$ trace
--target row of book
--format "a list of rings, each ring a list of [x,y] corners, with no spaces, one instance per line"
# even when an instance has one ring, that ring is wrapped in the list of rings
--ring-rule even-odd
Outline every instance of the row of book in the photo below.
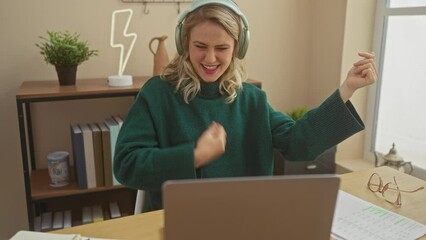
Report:
[[[34,222],[34,230],[38,232],[43,232],[67,228],[78,225],[83,224],[93,223],[115,218],[121,217],[122,215],[117,202],[109,202],[109,210],[103,211],[103,210],[101,205],[87,206],[82,208],[81,220],[77,220],[73,222],[71,210],[59,211],[51,212],[53,211],[44,212],[39,216],[35,217]]]
[[[83,189],[107,186],[119,185],[120,183],[114,178],[112,166],[116,142],[123,120],[120,116],[114,115],[100,123],[80,124],[71,124],[71,135],[72,147],[76,179],[79,188]]]

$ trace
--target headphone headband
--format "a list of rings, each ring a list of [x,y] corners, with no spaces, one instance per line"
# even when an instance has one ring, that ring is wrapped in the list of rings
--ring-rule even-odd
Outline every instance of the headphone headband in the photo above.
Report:
[[[241,30],[238,41],[239,47],[237,51],[237,56],[239,59],[243,59],[247,51],[250,36],[249,29],[249,24],[247,19],[239,8],[234,1],[230,0],[194,0],[192,4],[182,14],[179,18],[177,24],[175,34],[175,38],[176,46],[179,56],[183,53],[184,49],[183,42],[183,23],[188,14],[205,5],[212,4],[217,4],[225,6],[231,10],[240,17],[242,22],[244,26]]]

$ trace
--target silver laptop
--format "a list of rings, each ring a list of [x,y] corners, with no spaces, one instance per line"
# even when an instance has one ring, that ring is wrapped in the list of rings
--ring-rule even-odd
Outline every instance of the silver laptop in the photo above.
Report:
[[[322,175],[302,175],[282,176],[226,178],[194,180],[179,180],[167,181],[163,186],[163,197],[165,236],[165,240],[244,240],[307,239],[311,240],[322,239],[330,239],[331,228],[340,180],[337,175],[329,174]]]

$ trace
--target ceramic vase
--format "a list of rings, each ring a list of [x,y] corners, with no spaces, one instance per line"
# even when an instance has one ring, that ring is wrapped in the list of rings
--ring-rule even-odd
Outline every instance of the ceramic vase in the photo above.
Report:
[[[149,43],[149,50],[151,51],[154,56],[153,74],[154,76],[159,75],[165,66],[169,63],[169,59],[166,47],[165,46],[165,41],[168,37],[164,35],[164,36],[152,38]],[[156,41],[157,39],[158,43],[156,51],[153,50],[152,45],[154,41]]]

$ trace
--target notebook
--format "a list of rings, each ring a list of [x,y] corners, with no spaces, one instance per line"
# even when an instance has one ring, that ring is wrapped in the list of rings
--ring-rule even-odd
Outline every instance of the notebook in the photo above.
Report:
[[[164,232],[166,240],[215,240],[219,239],[224,240],[233,239],[255,240],[264,239],[272,240],[279,239],[308,239],[312,240],[321,239],[330,239],[331,229],[340,180],[337,175],[331,174],[321,175],[302,175],[225,178],[194,180],[174,180],[165,182],[163,186]]]

